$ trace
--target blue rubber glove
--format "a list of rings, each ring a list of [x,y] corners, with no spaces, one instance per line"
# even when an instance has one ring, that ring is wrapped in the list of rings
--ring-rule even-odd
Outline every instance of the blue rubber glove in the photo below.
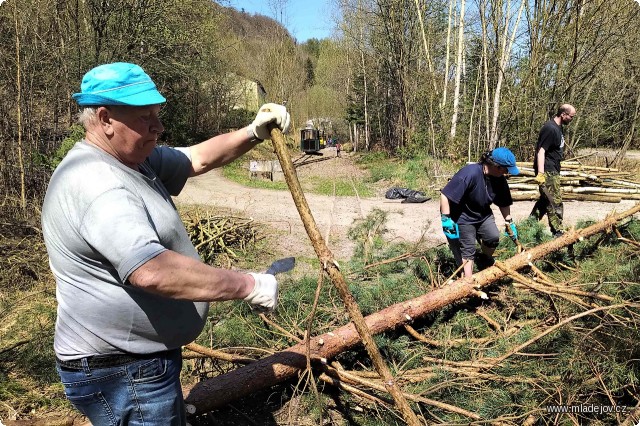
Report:
[[[447,215],[441,213],[441,220],[443,231],[446,237],[450,239],[459,239],[459,229],[457,224]]]
[[[506,222],[509,227],[511,232],[512,233],[506,233],[507,236],[511,238],[514,243],[518,240],[518,232],[515,223],[512,221],[514,220],[510,220]]]

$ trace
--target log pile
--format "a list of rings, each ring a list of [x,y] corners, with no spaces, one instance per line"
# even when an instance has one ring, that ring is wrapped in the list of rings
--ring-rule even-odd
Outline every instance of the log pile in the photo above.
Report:
[[[564,200],[591,201],[618,203],[622,200],[640,200],[640,182],[636,181],[636,176],[629,172],[624,172],[614,168],[590,166],[584,165],[577,161],[562,161],[561,166],[561,186]],[[535,173],[531,162],[518,162],[517,165],[520,170],[520,175],[509,177],[509,185],[514,201],[536,200],[539,196],[538,184],[534,181]]]

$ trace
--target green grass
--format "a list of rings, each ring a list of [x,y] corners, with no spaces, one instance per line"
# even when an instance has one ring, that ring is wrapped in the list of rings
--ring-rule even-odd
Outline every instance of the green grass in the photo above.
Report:
[[[14,412],[22,414],[34,411],[68,410],[70,405],[64,397],[63,387],[55,370],[53,343],[53,336],[56,312],[55,287],[48,266],[45,247],[39,234],[10,236],[8,232],[0,245],[6,256],[1,257],[0,266],[0,401],[5,402],[0,408],[0,419],[9,419],[8,415]]]
[[[288,188],[286,182],[282,181],[274,182],[266,179],[256,178],[251,178],[250,174],[248,171],[248,159],[239,159],[223,167],[222,171],[225,178],[247,187],[264,189],[279,190],[287,190]]]
[[[453,164],[434,159],[426,155],[405,159],[390,158],[384,153],[377,152],[364,154],[351,154],[355,159],[356,165],[368,172],[369,177],[352,179],[336,179],[331,176],[325,176],[299,177],[300,183],[305,192],[322,195],[350,196],[371,197],[376,193],[378,188],[402,187],[421,191],[432,196],[438,194],[439,189],[446,184],[447,179],[457,170],[457,166]],[[248,158],[243,158],[231,163],[223,168],[223,175],[228,179],[245,186],[253,188],[280,190],[289,190],[285,181],[274,182],[261,178],[252,178],[248,170]]]
[[[335,179],[330,176],[315,176],[304,178],[298,177],[304,192],[321,195],[352,196],[369,197],[374,195],[375,191],[374,187],[370,183],[363,180],[339,180]],[[253,178],[248,171],[248,163],[246,159],[241,159],[228,164],[223,169],[223,176],[228,179],[244,186],[254,188],[275,190],[288,191],[288,187],[286,181],[272,181],[259,177]]]
[[[370,180],[372,184],[384,182],[387,187],[397,187],[408,188],[420,191],[432,196],[438,194],[440,189],[455,172],[459,167],[446,161],[434,159],[426,154],[418,155],[408,158],[392,158],[381,152],[361,154],[355,161],[361,167],[371,172]]]

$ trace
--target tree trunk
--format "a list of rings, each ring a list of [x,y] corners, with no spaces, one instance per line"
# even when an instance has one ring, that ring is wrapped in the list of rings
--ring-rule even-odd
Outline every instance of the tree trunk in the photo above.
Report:
[[[620,167],[621,163],[625,156],[627,151],[631,144],[634,139],[635,133],[636,123],[638,119],[640,112],[640,92],[639,90],[636,100],[634,116],[632,121],[631,128],[628,133],[622,146],[615,156],[612,162],[612,167],[616,168]]]
[[[367,71],[366,62],[364,54],[365,49],[364,32],[364,24],[361,20],[360,25],[360,43],[359,48],[363,79],[363,102],[364,124],[365,152],[370,150],[369,118],[368,105],[368,90]],[[360,1],[357,7],[361,8]]]
[[[444,71],[443,94],[440,109],[443,111],[446,105],[447,97],[448,80],[449,70],[450,44],[451,37],[452,17],[451,17],[455,0],[449,0],[449,10],[447,32],[446,43],[445,66]]]
[[[363,76],[363,100],[364,122],[364,128],[365,148],[366,152],[370,150],[369,120],[368,105],[367,84],[366,65],[363,51],[361,51],[361,60]]]
[[[490,139],[490,102],[489,85],[488,62],[488,24],[486,18],[486,10],[485,8],[487,0],[480,0],[479,4],[482,30],[482,67],[484,86],[484,110],[485,132],[485,140],[487,143]],[[478,136],[480,140],[480,134]]]
[[[473,130],[474,121],[474,117],[476,110],[480,84],[480,78],[481,74],[479,73],[477,74],[476,83],[474,97],[472,105],[469,124],[468,143],[468,149],[467,158],[468,162],[471,162],[472,154]]]
[[[239,398],[286,380],[305,370],[306,363],[307,343],[300,343],[280,352],[228,373],[202,381],[185,392],[187,404],[194,406],[199,413],[206,412],[225,405]],[[478,294],[478,289],[506,276],[508,274],[496,266],[492,266],[468,278],[462,278],[450,284],[419,297],[390,306],[365,318],[366,326],[371,333],[375,334],[390,330],[413,321],[461,299]],[[517,270],[526,266],[531,262],[576,242],[583,238],[605,231],[619,221],[640,211],[640,202],[631,209],[618,215],[611,216],[585,229],[569,231],[561,237],[520,253],[504,262],[508,269]],[[361,343],[358,332],[352,322],[331,332],[312,338],[310,344],[310,355],[313,360],[324,362]]]
[[[423,12],[419,2],[419,0],[415,0],[416,10],[420,27],[425,54],[425,57],[427,64],[434,91],[437,93],[438,92],[437,83],[435,79],[434,69],[427,40],[422,15]]]
[[[505,19],[505,25],[502,42],[501,54],[499,62],[498,77],[494,94],[493,109],[493,119],[491,129],[490,143],[489,148],[493,149],[497,146],[498,130],[498,122],[500,103],[501,89],[504,78],[505,72],[509,59],[512,46],[513,45],[521,17],[525,2],[522,0],[520,6],[516,20],[514,24],[512,35],[508,45],[507,43],[509,31],[509,24],[510,18],[508,12]]]
[[[463,65],[464,34],[464,24],[465,0],[461,0],[461,6],[459,20],[458,45],[457,49],[456,70],[453,107],[452,121],[451,125],[450,138],[453,140],[456,134],[456,129],[458,118],[460,91],[460,83]]]
[[[353,123],[354,144],[354,152],[358,152],[360,149],[359,144],[361,137],[360,138],[360,133],[358,125],[355,123]]]
[[[26,188],[25,177],[26,173],[24,161],[23,150],[22,125],[22,111],[21,107],[22,101],[21,88],[22,84],[20,70],[21,70],[20,57],[20,43],[18,19],[17,2],[14,2],[15,37],[16,59],[16,79],[17,99],[16,103],[17,125],[18,140],[16,149],[17,151],[19,174],[20,172],[20,204],[23,211],[23,215],[26,215]]]
[[[615,203],[620,203],[623,197],[619,196],[611,196],[599,194],[579,194],[567,193],[562,196],[563,200],[585,201]],[[512,191],[512,199],[515,201],[532,201],[537,200],[540,196],[539,191]],[[625,198],[631,199],[632,195],[626,195]]]

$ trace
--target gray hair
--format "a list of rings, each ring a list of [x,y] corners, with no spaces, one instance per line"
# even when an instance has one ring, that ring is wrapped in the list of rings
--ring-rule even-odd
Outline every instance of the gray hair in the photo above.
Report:
[[[97,107],[86,107],[78,113],[77,119],[78,123],[82,124],[86,130],[93,122],[97,120]]]

